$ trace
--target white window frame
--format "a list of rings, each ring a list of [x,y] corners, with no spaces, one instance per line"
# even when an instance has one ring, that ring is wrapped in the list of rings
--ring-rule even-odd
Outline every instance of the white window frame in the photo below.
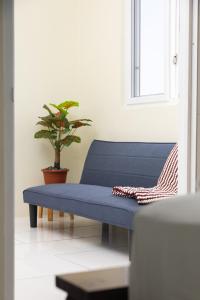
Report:
[[[126,102],[128,105],[137,104],[141,104],[159,102],[169,102],[178,99],[178,67],[179,27],[179,8],[179,0],[169,0],[169,22],[170,26],[166,26],[166,33],[169,37],[169,46],[168,51],[166,51],[165,78],[165,90],[164,94],[152,95],[133,97],[136,80],[133,75],[135,66],[134,62],[138,54],[133,52],[135,48],[134,41],[138,38],[135,35],[135,28],[133,31],[133,25],[135,22],[134,0],[126,0],[125,3],[126,7],[125,8],[125,60],[125,91]],[[172,63],[173,59],[176,54],[177,58],[177,63],[176,65]],[[176,15],[174,12],[174,3],[176,6]]]

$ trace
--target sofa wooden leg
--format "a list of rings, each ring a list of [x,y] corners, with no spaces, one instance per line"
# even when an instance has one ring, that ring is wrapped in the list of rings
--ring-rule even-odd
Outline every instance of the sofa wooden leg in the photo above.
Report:
[[[74,223],[74,215],[72,214],[70,214],[70,223]]]
[[[129,250],[128,248],[129,252],[129,261],[131,261],[132,255],[132,247],[133,235],[133,231],[132,230],[128,230],[128,246]]]
[[[29,204],[29,210],[30,220],[30,224],[31,228],[36,228],[37,226],[37,206],[35,205]]]
[[[60,217],[64,217],[64,212],[63,211],[59,211],[59,215]]]
[[[103,223],[102,226],[102,243],[104,244],[108,244],[109,242],[109,224]]]
[[[43,207],[39,207],[39,213],[38,217],[41,218],[43,217]]]
[[[53,221],[53,210],[48,208],[48,221]]]

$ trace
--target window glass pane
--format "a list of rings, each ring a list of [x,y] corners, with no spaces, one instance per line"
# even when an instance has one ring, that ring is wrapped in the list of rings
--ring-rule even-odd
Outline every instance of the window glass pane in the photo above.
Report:
[[[167,0],[135,0],[134,5],[134,13],[135,17],[134,26],[134,73],[134,97],[141,96],[164,94],[166,91],[166,74],[167,64],[169,61],[168,53],[169,41],[168,31],[169,27]]]
[[[167,0],[141,0],[141,39],[140,76],[140,95],[159,94],[164,94],[165,68],[165,42],[166,38],[165,29],[166,24],[165,19],[165,7],[164,2]]]

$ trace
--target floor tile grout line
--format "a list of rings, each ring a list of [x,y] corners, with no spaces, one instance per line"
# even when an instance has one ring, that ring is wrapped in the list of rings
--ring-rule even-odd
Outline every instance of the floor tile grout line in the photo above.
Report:
[[[15,282],[18,281],[29,280],[36,279],[53,278],[56,276],[54,275],[48,274],[50,275],[44,275],[29,277],[19,278],[15,278]]]
[[[66,274],[66,272],[64,273],[61,272],[60,274],[55,274],[41,275],[30,277],[31,276],[20,278],[16,278],[15,276],[15,281],[29,280],[34,279],[48,278],[53,277],[51,278],[55,278],[55,276],[63,275]],[[84,270],[76,271],[72,272],[74,271],[68,273],[69,274],[73,274],[86,271],[87,270],[91,270],[90,269],[81,265],[73,263],[73,264],[82,268],[86,270]]]
[[[42,243],[55,242],[59,241],[72,240],[79,240],[85,238],[91,238],[100,237],[100,235],[93,235],[95,236],[88,235],[90,236],[80,237],[79,236],[68,238],[62,238],[54,240],[42,241],[26,242],[23,240],[23,241],[18,239],[18,241],[24,244],[33,244]]]
[[[27,242],[24,242],[20,244],[15,245],[15,247],[26,246],[31,245],[31,246],[36,244],[39,245],[37,244],[44,245],[42,244],[48,245],[46,244],[56,243],[68,241],[80,241],[86,239],[84,240],[89,239],[98,239],[98,237],[94,236],[96,237],[85,237],[83,238],[69,239],[54,240],[48,241],[32,242],[31,243]]]

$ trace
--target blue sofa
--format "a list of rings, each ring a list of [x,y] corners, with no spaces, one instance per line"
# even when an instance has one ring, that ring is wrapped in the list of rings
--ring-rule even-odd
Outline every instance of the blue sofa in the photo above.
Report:
[[[108,230],[108,224],[125,228],[132,231],[134,215],[140,207],[134,199],[117,197],[112,195],[112,187],[116,185],[152,187],[156,184],[165,162],[175,143],[153,143],[131,142],[110,142],[94,140],[90,147],[85,163],[81,179],[79,184],[54,184],[37,186],[26,189],[23,194],[25,203],[29,204],[30,212],[30,221],[31,227],[37,227],[37,206],[47,207],[52,209],[71,213],[88,218],[97,220],[103,223],[103,227],[104,237],[106,237]]]

